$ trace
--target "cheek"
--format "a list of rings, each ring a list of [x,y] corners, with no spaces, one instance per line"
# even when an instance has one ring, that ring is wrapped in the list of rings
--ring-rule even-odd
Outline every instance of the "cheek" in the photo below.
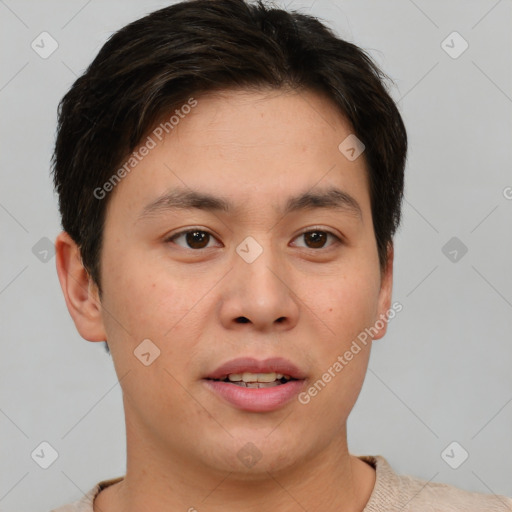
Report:
[[[355,272],[340,277],[318,296],[315,309],[318,341],[315,345],[315,373],[305,391],[302,404],[308,402],[312,416],[322,416],[332,429],[339,428],[347,418],[355,403],[363,385],[370,354],[371,342],[369,338],[358,338],[373,322],[377,308],[378,291],[373,280]]]
[[[180,286],[180,281],[169,277],[169,273],[162,272],[161,266],[156,263],[144,261],[143,255],[138,253],[136,248],[126,247],[118,244],[109,251],[105,248],[105,261],[103,281],[105,293],[104,305],[106,310],[121,321],[127,324],[127,330],[147,337],[161,335],[173,326],[172,321],[174,317],[179,315],[186,306],[186,295],[184,286]],[[154,322],[160,318],[164,320],[164,324]],[[151,326],[150,332],[141,332]]]
[[[105,275],[104,282],[103,318],[114,361],[118,362],[119,374],[133,368],[140,369],[140,362],[136,358],[134,352],[143,341],[150,339],[156,353],[160,352],[151,367],[164,367],[174,374],[181,374],[195,356],[196,347],[192,341],[200,337],[201,323],[200,319],[201,307],[195,307],[202,295],[201,288],[193,285],[190,278],[176,276],[176,272],[167,271],[160,261],[142,265],[142,261],[135,252],[125,251],[133,257],[122,257],[121,251],[117,251],[117,257],[110,258],[117,263],[109,267],[109,273]]]
[[[331,280],[330,284],[322,289],[322,293],[317,293],[315,298],[311,298],[313,304],[317,304],[316,308],[319,319],[325,322],[326,326],[330,328],[331,337],[337,338],[339,342],[350,340],[357,336],[360,331],[372,324],[378,308],[379,288],[379,275],[369,268],[355,268],[351,270],[341,273]]]

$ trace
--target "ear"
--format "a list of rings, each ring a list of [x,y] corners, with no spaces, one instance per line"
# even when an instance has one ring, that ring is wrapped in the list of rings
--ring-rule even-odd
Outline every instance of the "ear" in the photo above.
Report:
[[[79,248],[67,232],[63,231],[57,236],[55,244],[57,272],[68,310],[80,335],[88,341],[106,341],[106,336],[101,311],[98,288],[83,266]]]
[[[377,334],[373,336],[373,340],[379,339],[383,337],[387,330],[389,311],[391,307],[393,276],[394,247],[392,242],[388,243],[387,256],[387,262],[385,267],[381,274],[381,285],[379,293],[377,316],[375,319],[375,326],[378,330]]]

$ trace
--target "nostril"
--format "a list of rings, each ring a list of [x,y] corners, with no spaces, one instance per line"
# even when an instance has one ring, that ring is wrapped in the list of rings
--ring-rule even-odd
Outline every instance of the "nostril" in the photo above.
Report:
[[[247,323],[250,321],[245,317],[238,317],[237,320],[237,322],[242,323]]]

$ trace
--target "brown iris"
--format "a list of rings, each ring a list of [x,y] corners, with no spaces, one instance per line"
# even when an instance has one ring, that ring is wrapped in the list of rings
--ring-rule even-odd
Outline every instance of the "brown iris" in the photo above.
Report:
[[[191,231],[186,233],[186,241],[188,245],[192,248],[199,249],[206,247],[208,244],[210,234],[203,231],[197,230],[195,231]]]
[[[327,233],[320,231],[311,231],[303,234],[306,240],[309,238],[314,246],[311,248],[321,248],[326,243]]]

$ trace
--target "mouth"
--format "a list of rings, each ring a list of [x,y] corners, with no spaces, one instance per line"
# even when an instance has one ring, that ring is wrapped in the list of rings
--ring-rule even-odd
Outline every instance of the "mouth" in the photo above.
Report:
[[[240,358],[228,362],[222,365],[205,378],[203,380],[208,389],[217,397],[238,409],[253,412],[269,412],[285,406],[304,388],[306,374],[288,360],[281,358],[274,358],[261,361],[251,358]]]

